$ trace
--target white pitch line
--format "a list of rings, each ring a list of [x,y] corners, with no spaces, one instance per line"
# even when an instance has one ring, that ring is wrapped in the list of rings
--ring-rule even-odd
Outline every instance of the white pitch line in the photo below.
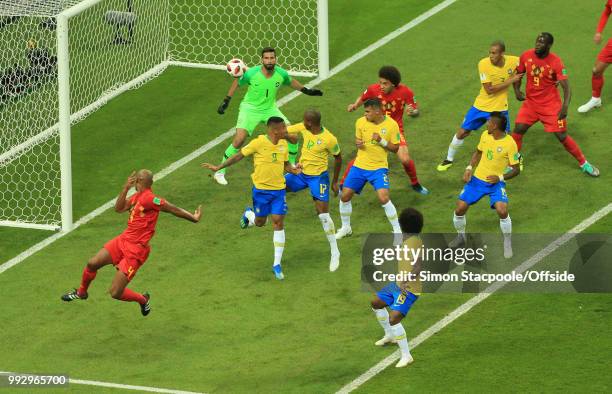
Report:
[[[382,46],[436,14],[457,1],[459,0],[446,0],[420,15],[403,26],[380,39],[342,62],[330,70],[328,78],[317,78],[309,82],[307,86],[315,86],[327,79],[337,74]],[[43,249],[77,228],[103,213],[108,209],[114,206],[115,199],[112,199],[81,218],[75,223],[72,229],[67,232],[59,232],[47,238],[32,246],[18,255],[0,265],[0,274],[20,263],[37,252]],[[233,128],[228,131],[157,173],[154,180],[159,180],[163,178],[222,142],[233,134]],[[295,91],[278,100],[276,104],[280,107],[294,99],[301,93]]]
[[[88,380],[84,380],[69,378],[68,383],[69,385],[74,384],[86,385],[104,387],[114,388],[126,390],[134,390],[141,391],[158,393],[179,394],[203,394],[199,392],[195,392],[161,388],[144,386],[129,385],[105,382]],[[39,376],[39,375],[28,373],[4,372],[0,372],[0,375],[18,375]],[[59,388],[64,386],[58,386]]]
[[[529,269],[572,239],[577,235],[604,217],[612,212],[612,202],[605,206],[558,238],[515,268],[513,272],[522,273]],[[510,281],[498,281],[486,288],[483,292],[479,293],[451,312],[426,330],[410,341],[410,347],[413,349],[440,331],[454,321],[469,311],[474,307],[486,299],[492,294],[506,285]],[[336,394],[343,394],[350,393],[381,372],[399,359],[399,349],[388,356],[361,375],[340,389]]]

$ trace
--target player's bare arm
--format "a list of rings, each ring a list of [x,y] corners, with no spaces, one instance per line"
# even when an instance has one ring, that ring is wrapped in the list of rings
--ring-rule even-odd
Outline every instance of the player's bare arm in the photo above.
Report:
[[[316,89],[311,89],[304,86],[298,81],[296,79],[292,79],[291,82],[291,87],[295,90],[302,92],[304,94],[311,96],[322,96],[323,94],[322,90]]]
[[[238,162],[244,158],[244,155],[240,152],[238,152],[219,165],[215,165],[208,163],[202,163],[200,167],[208,169],[214,172],[219,171],[219,170],[230,166]]]
[[[558,115],[558,119],[561,120],[565,119],[567,116],[568,107],[571,100],[571,90],[569,85],[569,81],[566,79],[559,82],[562,88],[564,93],[563,96],[563,104],[561,109]]]
[[[407,104],[406,107],[406,114],[411,117],[417,117],[421,114],[420,113],[419,109],[411,104]]]
[[[294,167],[289,161],[285,161],[284,168],[285,172],[290,173],[296,175],[298,175],[302,173],[302,165],[301,163],[297,163]]]
[[[381,146],[385,149],[391,152],[395,153],[397,152],[399,148],[399,144],[395,144],[388,141],[384,139],[377,133],[373,133],[372,138],[375,141]]]
[[[133,171],[128,177],[124,186],[122,190],[118,196],[114,208],[117,213],[125,212],[129,210],[130,206],[129,200],[127,200],[127,195],[129,191],[135,184],[137,179],[136,172],[137,171]]]
[[[174,216],[188,220],[194,223],[199,223],[201,216],[201,204],[195,209],[194,213],[189,212],[182,208],[175,206],[167,201],[160,207],[161,211],[173,214]]]
[[[504,90],[515,83],[520,82],[522,77],[525,74],[517,74],[515,73],[509,78],[500,84],[494,85],[490,82],[482,83],[483,87],[487,93],[487,94],[492,95]]]
[[[232,98],[235,92],[238,87],[238,78],[235,78],[230,86],[230,87],[226,96],[223,100],[217,111],[220,114],[224,114],[225,110],[227,109]]]
[[[347,110],[349,112],[353,112],[363,104],[363,102],[361,98],[361,96],[359,96],[355,101],[354,103],[348,105]]]
[[[299,134],[297,133],[288,133],[286,130],[282,138],[287,140],[288,141],[293,144],[295,144],[298,142],[299,138]]]
[[[337,196],[339,192],[338,181],[342,165],[342,157],[340,153],[339,154],[334,156],[334,172],[332,181],[331,186],[334,196]]]
[[[513,82],[513,87],[517,101],[524,101],[526,97],[525,98],[525,94],[521,91],[521,85],[522,79],[518,79],[520,80]]]
[[[482,155],[482,151],[478,150],[476,150],[473,155],[468,166],[466,168],[463,175],[463,182],[468,183],[471,179],[473,172],[473,168],[475,168],[479,163],[481,159]]]
[[[356,138],[355,143],[357,149],[365,149],[365,145],[362,139]]]

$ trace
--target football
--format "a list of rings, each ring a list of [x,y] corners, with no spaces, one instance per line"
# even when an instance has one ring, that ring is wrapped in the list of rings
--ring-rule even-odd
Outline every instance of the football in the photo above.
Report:
[[[237,58],[233,58],[227,63],[226,68],[227,72],[233,77],[237,78],[242,76],[246,70],[247,68],[243,61],[242,60]]]

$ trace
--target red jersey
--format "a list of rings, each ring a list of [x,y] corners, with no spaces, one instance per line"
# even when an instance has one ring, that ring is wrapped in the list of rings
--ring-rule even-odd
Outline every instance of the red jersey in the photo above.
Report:
[[[120,235],[123,239],[129,242],[147,245],[149,241],[153,236],[155,232],[155,228],[161,207],[165,204],[165,200],[154,195],[150,188],[135,194],[129,199],[130,207],[130,215],[128,220],[127,229]]]
[[[390,94],[384,94],[379,84],[372,84],[365,90],[361,96],[361,100],[364,101],[368,99],[377,98],[381,100],[385,113],[398,123],[401,132],[403,132],[403,114],[406,105],[412,105],[415,109],[418,108],[412,90],[405,85],[400,83],[398,86],[396,86]]]
[[[612,14],[612,0],[608,0],[605,6],[604,10],[602,14],[596,30],[598,33],[602,33],[606,25],[610,15]]]
[[[562,61],[556,54],[550,53],[543,59],[536,56],[534,48],[526,51],[521,55],[518,67],[517,66],[518,73],[525,73],[526,85],[526,99],[539,106],[545,106],[543,107],[558,105],[562,102],[557,86],[557,82],[567,79],[567,73]]]

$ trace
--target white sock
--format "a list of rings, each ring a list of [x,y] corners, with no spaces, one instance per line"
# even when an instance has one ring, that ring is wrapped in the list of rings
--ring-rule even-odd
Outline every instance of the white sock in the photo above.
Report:
[[[458,216],[454,213],[453,219],[453,223],[456,230],[458,234],[466,235],[465,234],[466,224],[466,220],[465,215],[463,216]]]
[[[394,336],[393,335],[391,331],[391,326],[389,322],[389,314],[386,308],[376,309],[372,308],[376,316],[379,323],[384,330],[385,334],[385,336],[390,338]]]
[[[456,153],[461,146],[464,142],[465,141],[461,139],[461,140],[456,137],[456,135],[454,135],[450,145],[449,146],[447,156],[447,160],[449,161],[453,161]]]
[[[340,254],[337,246],[337,242],[335,236],[335,227],[332,219],[329,213],[323,213],[318,215],[330,246],[332,254]]]
[[[504,238],[510,237],[512,232],[512,222],[510,217],[508,214],[508,217],[504,219],[500,219],[500,227],[502,232],[504,236]]]
[[[345,202],[344,203],[341,199],[340,202],[339,209],[341,217],[342,227],[350,227],[350,218],[352,211],[352,206],[351,201]]]
[[[382,206],[389,221],[393,228],[393,232],[396,233],[402,233],[399,223],[397,212],[395,207],[391,201],[390,199],[386,204],[382,205]]]
[[[398,345],[400,349],[402,358],[404,357],[411,356],[407,339],[406,334],[404,328],[400,322],[390,327],[392,334]]]
[[[274,266],[279,265],[281,262],[285,244],[285,234],[284,230],[275,230],[273,235],[274,251]]]

